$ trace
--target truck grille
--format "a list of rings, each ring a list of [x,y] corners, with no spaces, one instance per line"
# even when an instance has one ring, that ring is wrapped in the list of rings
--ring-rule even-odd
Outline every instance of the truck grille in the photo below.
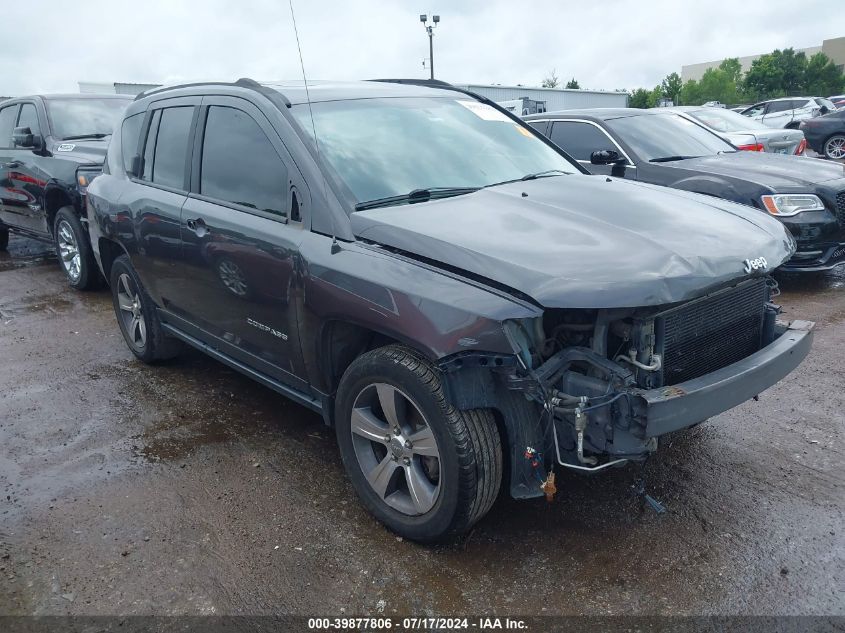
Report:
[[[768,295],[766,280],[761,278],[695,301],[690,302],[659,315],[655,321],[658,349],[662,348],[663,360],[663,385],[672,385],[701,376],[736,362],[759,350],[761,345],[764,310]]]

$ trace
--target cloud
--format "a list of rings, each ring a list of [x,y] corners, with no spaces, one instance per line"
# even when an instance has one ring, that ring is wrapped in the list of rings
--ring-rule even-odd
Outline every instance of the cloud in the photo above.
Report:
[[[539,3],[469,0],[436,6],[407,0],[312,1],[294,0],[305,66],[310,79],[351,79],[381,77],[427,77],[421,61],[428,56],[428,41],[417,15],[438,12],[443,16],[435,35],[435,74],[446,81],[537,85],[553,67],[562,80],[577,77],[582,87],[610,89],[653,85],[685,64],[770,51],[775,48],[815,46],[823,39],[845,35],[845,13],[829,0],[745,0],[710,0],[696,3],[661,0]],[[77,81],[165,82],[209,79],[228,80],[246,76],[261,80],[301,78],[301,70],[287,0],[148,0],[144,2],[117,0],[84,0],[75,3],[35,0],[26,3],[26,14],[38,16],[36,37],[30,28],[7,28],[0,41],[0,95],[78,90]]]

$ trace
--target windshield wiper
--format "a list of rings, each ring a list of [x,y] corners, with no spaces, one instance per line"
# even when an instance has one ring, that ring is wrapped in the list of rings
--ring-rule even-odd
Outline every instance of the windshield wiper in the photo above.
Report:
[[[654,163],[670,162],[689,159],[700,157],[698,156],[692,156],[677,155],[673,156],[668,156],[650,159],[649,162]]]
[[[360,202],[355,205],[355,210],[358,211],[396,205],[404,203],[410,204],[471,193],[477,191],[480,187],[431,187],[429,188],[417,189],[405,194]]]
[[[62,138],[62,140],[70,140],[93,139],[101,139],[107,136],[111,136],[109,134],[101,133],[89,133],[91,134],[86,134],[67,136]]]
[[[533,180],[538,178],[559,175],[569,175],[569,172],[557,169],[550,169],[544,171],[533,173],[528,174],[522,177],[519,181],[524,181]]]

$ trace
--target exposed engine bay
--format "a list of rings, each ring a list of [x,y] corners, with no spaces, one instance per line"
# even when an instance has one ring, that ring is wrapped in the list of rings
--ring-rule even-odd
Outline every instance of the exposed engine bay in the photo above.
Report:
[[[547,444],[541,449],[552,453],[560,465],[579,470],[592,471],[630,460],[641,460],[657,449],[657,436],[704,421],[711,413],[702,407],[699,419],[695,410],[670,411],[665,404],[688,393],[684,387],[754,354],[773,342],[786,326],[776,321],[781,308],[770,300],[779,294],[774,279],[757,277],[691,301],[673,305],[646,308],[586,310],[546,310],[541,318],[506,322],[506,331],[518,350],[518,369],[511,374],[509,388],[519,390],[541,407]],[[656,412],[660,408],[668,413],[664,422]]]

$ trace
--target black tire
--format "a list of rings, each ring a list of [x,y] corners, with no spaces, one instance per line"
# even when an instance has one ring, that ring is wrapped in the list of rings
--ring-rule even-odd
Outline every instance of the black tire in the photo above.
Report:
[[[164,331],[155,309],[154,303],[144,289],[127,255],[121,255],[114,260],[110,274],[110,284],[113,304],[117,320],[127,346],[138,359],[150,364],[176,356],[182,350],[181,342],[167,335]],[[132,304],[137,304],[134,315],[127,320],[127,310],[122,309],[120,303],[127,296],[134,300]],[[136,316],[142,319],[136,327],[131,322]],[[143,338],[139,335],[143,330]]]
[[[79,290],[86,290],[98,288],[102,283],[102,277],[96,263],[90,243],[88,233],[72,206],[67,206],[59,209],[54,219],[53,229],[54,243],[59,262],[70,285]]]
[[[9,239],[9,233],[8,229],[4,228],[0,228],[0,251],[4,251],[7,250]]]
[[[834,134],[825,140],[822,148],[823,154],[825,157],[831,160],[841,160],[844,156],[836,156],[831,153],[832,148],[831,143],[845,143],[845,134]]]
[[[441,540],[465,532],[489,511],[497,497],[501,482],[503,465],[501,440],[492,411],[481,409],[461,411],[454,408],[446,401],[438,371],[426,360],[409,348],[397,345],[391,345],[365,353],[352,363],[342,377],[337,394],[335,426],[342,459],[348,475],[363,505],[379,520],[395,533],[412,540],[426,542]],[[433,433],[439,453],[437,470],[439,491],[431,510],[415,515],[400,511],[389,505],[368,481],[361,464],[352,431],[353,407],[358,397],[377,384],[397,388],[424,418],[425,425]],[[407,468],[399,468],[399,479],[406,481]],[[375,459],[394,459],[387,448],[386,456]]]

